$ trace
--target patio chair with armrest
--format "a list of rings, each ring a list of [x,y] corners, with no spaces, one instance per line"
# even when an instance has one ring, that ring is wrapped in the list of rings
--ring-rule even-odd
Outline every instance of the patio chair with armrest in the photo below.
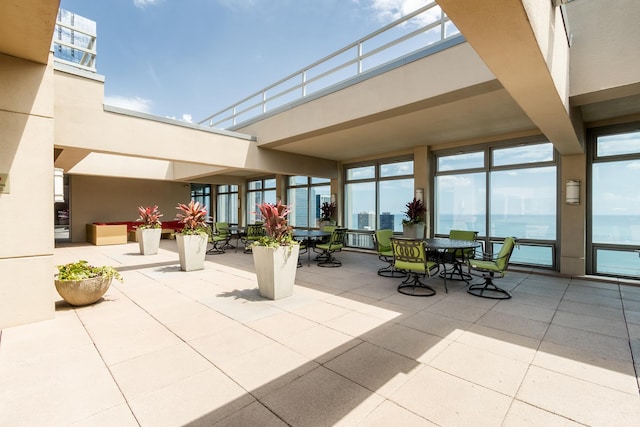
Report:
[[[320,243],[315,245],[314,252],[319,252],[315,249],[319,249],[321,252],[316,259],[319,259],[318,266],[321,267],[340,267],[343,263],[332,255],[340,250],[344,247],[344,241],[347,229],[345,228],[335,228],[333,231],[327,243]]]
[[[436,291],[432,287],[420,280],[426,276],[431,276],[431,273],[438,270],[438,262],[429,258],[425,249],[424,242],[420,239],[398,238],[391,238],[392,247],[394,258],[394,265],[397,270],[407,271],[408,276],[404,281],[399,284],[397,290],[405,295],[425,297],[436,295]]]
[[[379,259],[388,265],[377,270],[377,274],[384,277],[397,278],[408,276],[406,272],[397,270],[394,265],[394,257],[391,239],[393,236],[393,230],[389,229],[380,229],[375,231],[373,238],[377,253]]]
[[[229,229],[229,225],[228,222],[216,222],[215,225],[216,231],[219,236],[225,238],[226,240],[225,244],[221,247],[224,249],[234,249],[235,247],[229,243],[231,239],[232,236]]]
[[[207,250],[205,254],[224,254],[225,252],[224,246],[228,241],[227,237],[219,234],[218,232],[214,232],[213,227],[207,226],[208,239],[208,243],[212,243],[212,247]]]
[[[469,264],[472,274],[480,277],[484,279],[483,283],[471,284],[468,289],[467,292],[475,296],[493,299],[511,299],[511,293],[497,286],[493,283],[493,279],[504,277],[513,251],[517,243],[516,237],[506,237],[498,254],[494,257],[483,253],[483,259],[473,259],[469,260]]]
[[[443,278],[445,274],[447,279],[456,280],[461,280],[468,282],[471,278],[471,274],[462,272],[462,266],[466,264],[468,268],[468,264],[469,260],[475,257],[475,248],[470,248],[466,249],[450,249],[445,253],[446,261],[452,264],[452,268],[448,271],[444,270],[439,274]],[[455,240],[476,241],[478,232],[477,231],[457,230],[450,230],[449,239]]]
[[[266,233],[263,223],[249,224],[246,229],[246,233],[241,239],[244,244],[244,253],[252,253],[251,244],[263,237]]]

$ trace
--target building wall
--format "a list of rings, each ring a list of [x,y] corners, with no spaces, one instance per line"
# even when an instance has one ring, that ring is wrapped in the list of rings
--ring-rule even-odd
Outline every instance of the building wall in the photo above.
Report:
[[[54,245],[53,214],[53,96],[52,69],[48,66],[35,63],[0,54],[0,174],[9,174],[9,193],[0,194],[0,224],[2,224],[0,254],[0,329],[54,317],[53,250]]]
[[[138,217],[137,207],[158,205],[160,212],[164,214],[161,220],[168,221],[174,220],[177,213],[176,207],[178,203],[188,203],[190,199],[190,189],[187,183],[121,178],[98,177],[94,176],[72,175],[70,179],[71,242],[86,242],[86,224],[97,222],[122,221],[135,221]]]

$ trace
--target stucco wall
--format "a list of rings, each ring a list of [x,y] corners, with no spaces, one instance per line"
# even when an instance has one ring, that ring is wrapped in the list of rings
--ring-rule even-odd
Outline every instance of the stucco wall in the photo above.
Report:
[[[164,215],[161,220],[169,221],[174,219],[177,212],[176,207],[178,203],[187,203],[190,199],[190,192],[188,184],[172,182],[135,179],[72,175],[70,179],[70,190],[71,238],[73,242],[86,242],[86,232],[85,227],[86,223],[117,221],[133,221],[138,218],[137,207],[158,205],[159,209]]]
[[[2,224],[0,254],[0,329],[11,326],[52,318],[54,314],[53,255],[53,96],[52,71],[50,67],[0,54],[0,173],[9,174],[9,193],[0,194],[0,224]]]

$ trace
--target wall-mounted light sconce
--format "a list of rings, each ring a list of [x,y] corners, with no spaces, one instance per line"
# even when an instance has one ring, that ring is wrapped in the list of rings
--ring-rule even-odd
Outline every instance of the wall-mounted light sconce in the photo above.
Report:
[[[424,194],[424,190],[421,188],[417,188],[415,191],[415,197],[418,201],[419,200],[423,201]]]
[[[565,200],[567,204],[580,205],[580,180],[566,180],[566,189]]]
[[[64,195],[64,180],[63,169],[58,168],[54,168],[54,202],[65,202]]]
[[[331,194],[330,199],[331,203],[334,203],[335,204],[337,199],[336,194]]]

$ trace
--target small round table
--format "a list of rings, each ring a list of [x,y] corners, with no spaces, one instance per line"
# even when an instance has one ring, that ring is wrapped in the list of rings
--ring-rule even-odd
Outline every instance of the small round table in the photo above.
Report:
[[[448,292],[446,281],[448,277],[451,280],[460,280],[468,283],[470,279],[466,277],[462,271],[461,266],[464,262],[465,249],[474,249],[481,246],[481,243],[476,241],[449,239],[450,238],[437,238],[433,239],[424,239],[426,250],[432,249],[437,253],[436,260],[443,268],[440,274],[444,281],[445,292]],[[454,264],[451,271],[447,271],[446,267],[446,263]],[[454,255],[459,251],[462,255],[461,259]],[[454,274],[457,274],[459,277],[455,279]]]
[[[311,257],[311,249],[313,246],[313,242],[319,239],[331,236],[331,233],[329,232],[318,230],[294,229],[293,236],[296,240],[300,240],[304,241],[307,247],[308,261],[308,266],[310,266]]]

